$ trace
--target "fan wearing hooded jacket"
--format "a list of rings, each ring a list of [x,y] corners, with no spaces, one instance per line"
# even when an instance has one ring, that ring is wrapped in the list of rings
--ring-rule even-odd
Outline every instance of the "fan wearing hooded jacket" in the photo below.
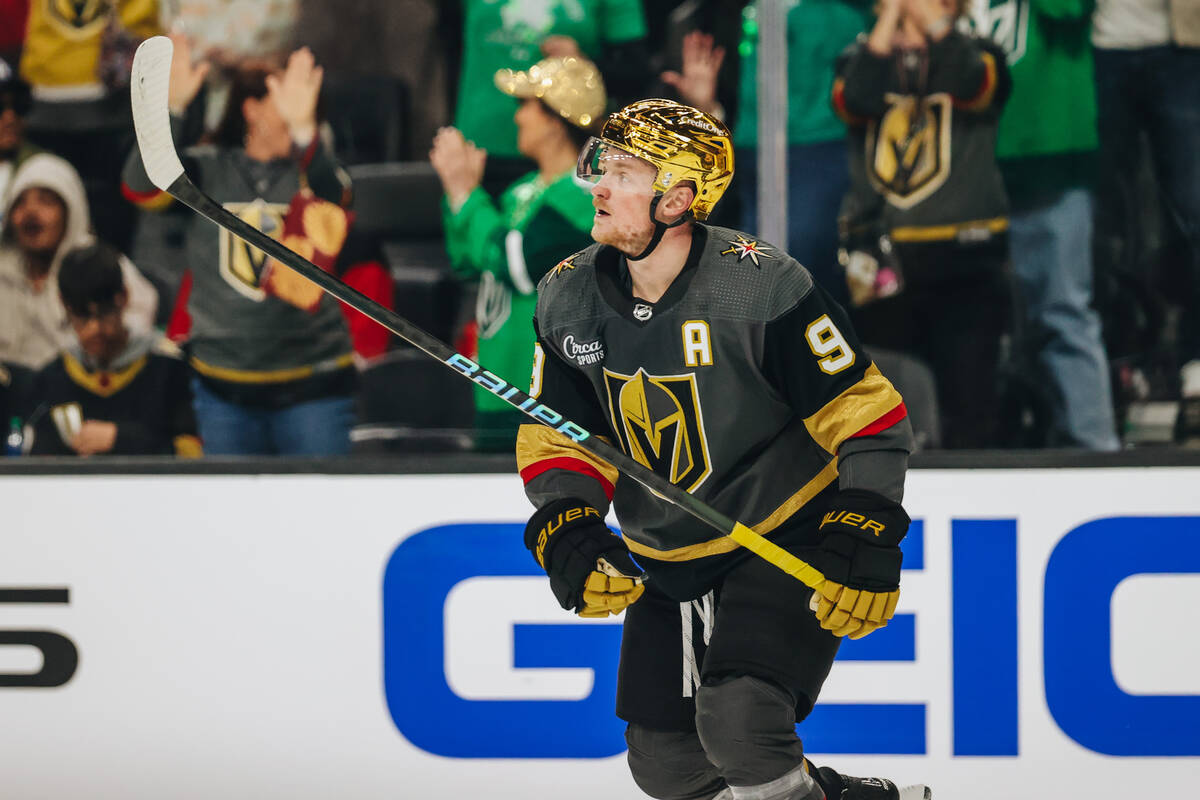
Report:
[[[82,182],[74,168],[67,161],[48,153],[40,153],[25,160],[14,175],[5,199],[0,230],[0,360],[32,368],[42,366],[75,341],[66,313],[56,287],[60,261],[69,250],[93,244],[89,208]],[[123,318],[132,332],[147,333],[152,328],[158,300],[157,291],[125,255],[120,257],[121,268],[129,299]]]

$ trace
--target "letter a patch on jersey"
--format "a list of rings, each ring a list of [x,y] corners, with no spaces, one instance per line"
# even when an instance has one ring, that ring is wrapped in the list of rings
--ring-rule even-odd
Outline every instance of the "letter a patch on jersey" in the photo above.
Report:
[[[625,375],[604,369],[604,373],[613,430],[617,432],[622,449],[635,460],[689,492],[698,488],[712,471],[695,374],[663,376],[650,375],[640,368],[634,375]]]

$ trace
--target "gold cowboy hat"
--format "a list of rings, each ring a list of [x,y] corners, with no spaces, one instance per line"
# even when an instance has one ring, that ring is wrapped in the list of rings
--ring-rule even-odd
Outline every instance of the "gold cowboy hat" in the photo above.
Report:
[[[537,98],[576,127],[587,129],[592,127],[603,114],[607,100],[605,89],[598,68],[588,60],[576,57],[555,57],[543,59],[525,71],[502,69],[495,72],[494,81],[499,90],[518,99]]]

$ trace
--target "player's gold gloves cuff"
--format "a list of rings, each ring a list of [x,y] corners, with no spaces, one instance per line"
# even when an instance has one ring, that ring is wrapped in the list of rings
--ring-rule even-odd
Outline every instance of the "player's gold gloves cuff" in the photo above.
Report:
[[[626,608],[640,598],[645,589],[642,577],[625,575],[601,556],[597,561],[597,569],[589,574],[585,582],[582,595],[583,605],[578,614],[583,617],[603,617],[620,614]]]
[[[887,624],[894,614],[898,600],[902,555],[899,545],[909,526],[909,517],[900,505],[878,494],[863,490],[852,489],[837,492],[819,526],[821,540],[811,557],[811,564],[826,578],[814,591],[810,605],[822,627],[840,637],[860,638]]]
[[[598,510],[575,498],[566,498],[547,505],[534,514],[526,528],[524,541],[536,560],[548,574],[552,591],[562,607],[586,617],[601,617],[620,613],[639,598],[644,590],[644,573],[632,559],[624,542],[607,528]]]
[[[886,626],[894,614],[900,593],[898,589],[886,592],[876,592],[852,589],[827,579],[812,595],[810,605],[822,627],[840,637],[847,636],[852,639],[862,638],[873,631]]]

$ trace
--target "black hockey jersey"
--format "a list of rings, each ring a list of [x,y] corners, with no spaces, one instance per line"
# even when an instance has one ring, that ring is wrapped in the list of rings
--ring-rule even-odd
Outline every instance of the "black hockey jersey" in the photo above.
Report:
[[[353,384],[353,352],[346,321],[335,298],[323,294],[315,311],[309,312],[267,292],[259,283],[266,255],[198,214],[187,214],[182,262],[171,266],[177,268],[191,267],[194,282],[187,307],[192,321],[187,351],[192,365],[222,396],[237,403],[273,406],[351,391],[345,387]],[[198,144],[180,153],[188,174],[196,185],[238,218],[280,240],[289,204],[305,181],[318,197],[342,203],[349,202],[349,179],[318,136],[298,158],[260,162],[248,157],[242,149]],[[170,195],[155,188],[146,175],[137,146],[125,160],[123,189],[125,197],[147,211],[164,208],[173,201]],[[175,142],[183,137],[182,120],[173,117],[171,123]]]
[[[597,244],[562,262],[541,281],[535,325],[538,335],[531,394],[708,504],[783,545],[813,543],[817,518],[838,478],[838,454],[855,449],[909,450],[912,434],[901,397],[864,353],[844,312],[788,254],[738,231],[696,224],[687,265],[660,300],[652,304],[632,297],[619,251]],[[719,575],[746,554],[737,545],[632,480],[619,480],[614,468],[543,425],[523,425],[518,438],[517,461],[530,499],[539,506],[559,497],[578,496],[603,509],[612,501],[627,545],[663,591],[681,600],[704,594]]]
[[[173,455],[195,457],[202,455],[192,404],[190,385],[191,371],[171,343],[148,336],[133,340],[108,371],[90,366],[79,348],[64,352],[35,375],[32,389],[33,401],[38,404],[31,455],[76,455],[63,437],[71,435],[67,421],[73,415],[77,421],[90,419],[116,423],[117,433],[111,455]],[[74,415],[63,414],[70,405],[77,407]]]
[[[843,204],[842,216],[851,222],[875,215],[880,197],[884,202],[879,213],[895,241],[981,241],[1007,230],[1008,203],[995,155],[998,121],[1012,86],[1003,51],[989,39],[953,32],[924,51],[877,56],[867,47],[865,34],[844,50],[837,60],[832,100],[835,109],[848,125],[851,185]]]

